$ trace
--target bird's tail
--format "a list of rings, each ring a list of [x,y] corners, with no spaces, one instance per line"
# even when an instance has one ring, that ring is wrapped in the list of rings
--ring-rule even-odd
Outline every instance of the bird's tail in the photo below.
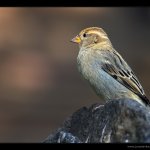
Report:
[[[139,96],[145,104],[145,105],[150,107],[150,100],[144,95],[139,95]]]

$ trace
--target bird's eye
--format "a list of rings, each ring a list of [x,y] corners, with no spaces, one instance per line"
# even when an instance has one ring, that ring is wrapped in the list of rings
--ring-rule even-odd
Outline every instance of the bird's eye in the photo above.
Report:
[[[83,37],[86,37],[88,35],[85,33],[84,32]]]

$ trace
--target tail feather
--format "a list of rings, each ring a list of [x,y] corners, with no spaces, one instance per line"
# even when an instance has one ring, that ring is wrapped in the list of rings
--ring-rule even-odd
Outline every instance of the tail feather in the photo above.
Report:
[[[147,105],[150,106],[150,100],[144,95],[139,95],[139,96],[143,101],[146,105],[147,107]]]

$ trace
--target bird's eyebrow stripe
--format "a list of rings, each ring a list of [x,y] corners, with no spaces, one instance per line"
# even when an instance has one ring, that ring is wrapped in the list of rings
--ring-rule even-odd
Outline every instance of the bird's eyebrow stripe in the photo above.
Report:
[[[106,34],[104,33],[102,33],[98,31],[87,31],[87,34],[96,34],[101,37],[106,38],[108,38]]]

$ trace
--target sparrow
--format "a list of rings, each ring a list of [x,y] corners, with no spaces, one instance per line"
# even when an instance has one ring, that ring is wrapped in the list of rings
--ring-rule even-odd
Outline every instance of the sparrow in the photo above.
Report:
[[[144,91],[138,79],[133,71],[127,63],[117,51],[116,51],[106,33],[102,28],[96,27],[90,27],[83,30],[75,37],[71,40],[73,42],[78,44],[79,46],[79,52],[77,58],[77,64],[79,72],[80,72],[84,79],[86,79],[99,97],[104,100],[107,101],[111,100],[116,99],[126,98],[135,100],[141,104],[146,106],[150,106],[150,101],[146,96]]]

